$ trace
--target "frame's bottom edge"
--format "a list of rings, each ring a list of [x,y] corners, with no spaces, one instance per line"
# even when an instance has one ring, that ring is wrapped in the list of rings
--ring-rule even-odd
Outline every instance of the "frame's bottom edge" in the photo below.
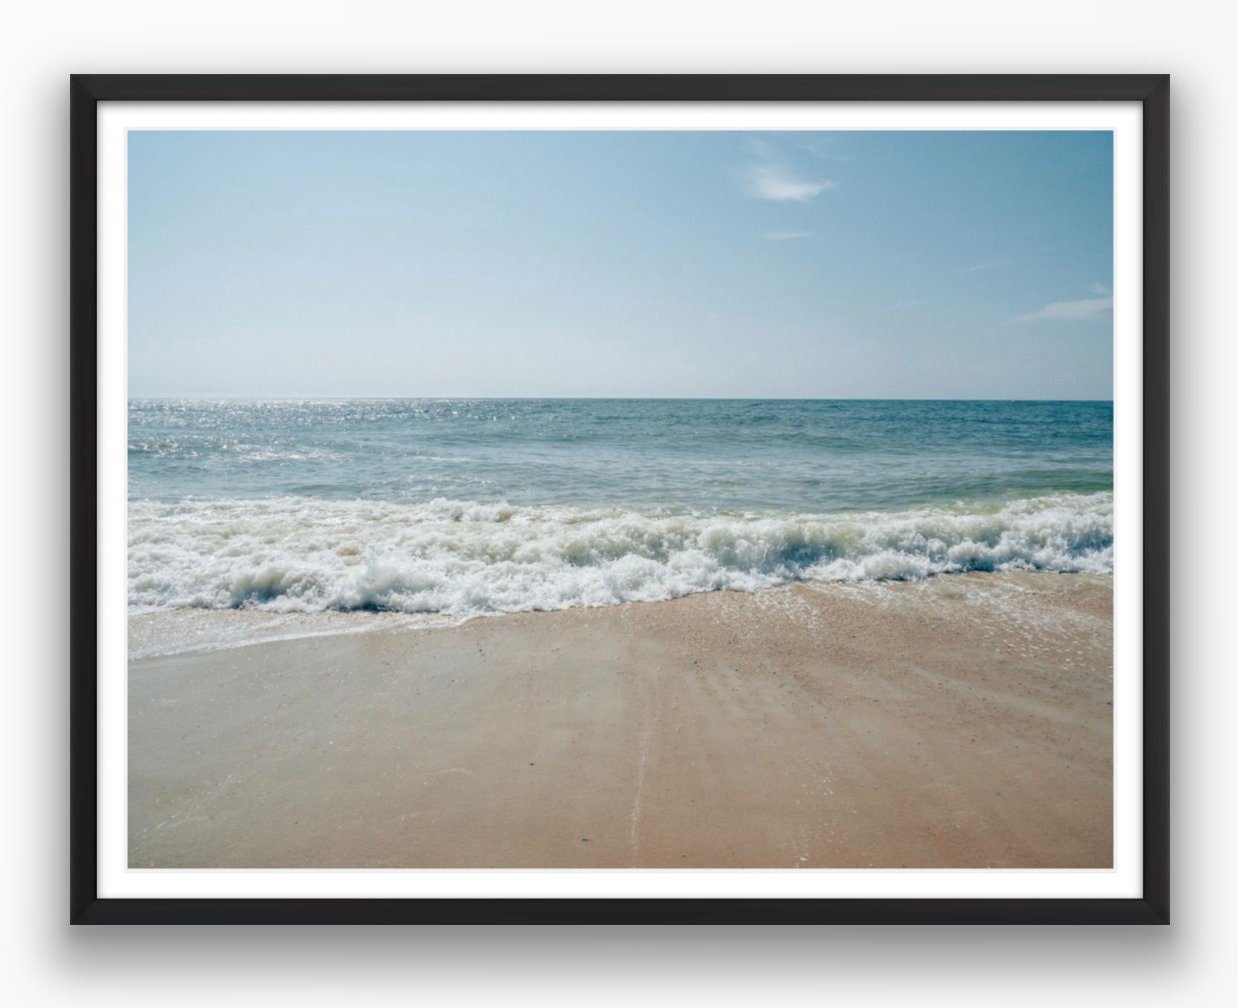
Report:
[[[630,925],[653,924],[1038,924],[1169,924],[1168,908],[1142,899],[485,899],[97,899],[74,911],[71,924],[615,924]]]

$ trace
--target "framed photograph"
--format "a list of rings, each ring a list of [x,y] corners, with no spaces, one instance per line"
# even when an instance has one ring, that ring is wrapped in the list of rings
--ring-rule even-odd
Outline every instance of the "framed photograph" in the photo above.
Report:
[[[78,76],[71,79],[72,604],[71,921],[91,923],[1168,923],[1168,77],[1146,76]]]

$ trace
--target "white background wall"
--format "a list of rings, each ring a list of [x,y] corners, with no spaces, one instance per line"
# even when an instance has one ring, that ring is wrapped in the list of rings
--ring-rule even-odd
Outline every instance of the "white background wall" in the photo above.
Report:
[[[0,158],[0,337],[5,472],[0,609],[11,647],[3,667],[4,828],[0,836],[0,962],[14,1004],[232,1005],[271,1004],[506,1003],[518,997],[553,1004],[672,1002],[981,1005],[1230,1003],[1235,994],[1235,724],[1234,485],[1233,362],[1235,99],[1232,35],[1209,15],[1223,8],[1194,0],[1166,4],[1044,0],[1036,5],[898,0],[843,8],[818,2],[571,3],[564,0],[423,5],[367,0],[341,5],[227,0],[192,6],[122,0],[106,4],[15,4],[7,8],[0,31],[4,153]],[[67,928],[66,677],[68,76],[72,72],[1167,72],[1173,73],[1174,239],[1173,435],[1174,925],[1170,928],[213,928]]]

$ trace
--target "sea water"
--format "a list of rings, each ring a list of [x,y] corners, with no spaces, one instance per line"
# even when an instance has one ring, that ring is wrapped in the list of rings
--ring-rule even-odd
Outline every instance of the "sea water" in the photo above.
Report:
[[[915,579],[964,571],[1025,570],[1109,573],[1113,563],[1113,439],[1111,402],[771,400],[179,400],[131,400],[128,419],[128,575],[131,612],[191,608],[301,612],[371,610],[451,615],[606,605],[724,589],[748,591],[799,580]]]

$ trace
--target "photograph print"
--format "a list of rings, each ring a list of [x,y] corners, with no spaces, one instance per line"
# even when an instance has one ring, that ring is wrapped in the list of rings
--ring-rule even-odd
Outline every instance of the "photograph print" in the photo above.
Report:
[[[1114,868],[1114,142],[1106,130],[132,130],[127,135],[127,682],[125,686],[128,869],[1108,869]]]

